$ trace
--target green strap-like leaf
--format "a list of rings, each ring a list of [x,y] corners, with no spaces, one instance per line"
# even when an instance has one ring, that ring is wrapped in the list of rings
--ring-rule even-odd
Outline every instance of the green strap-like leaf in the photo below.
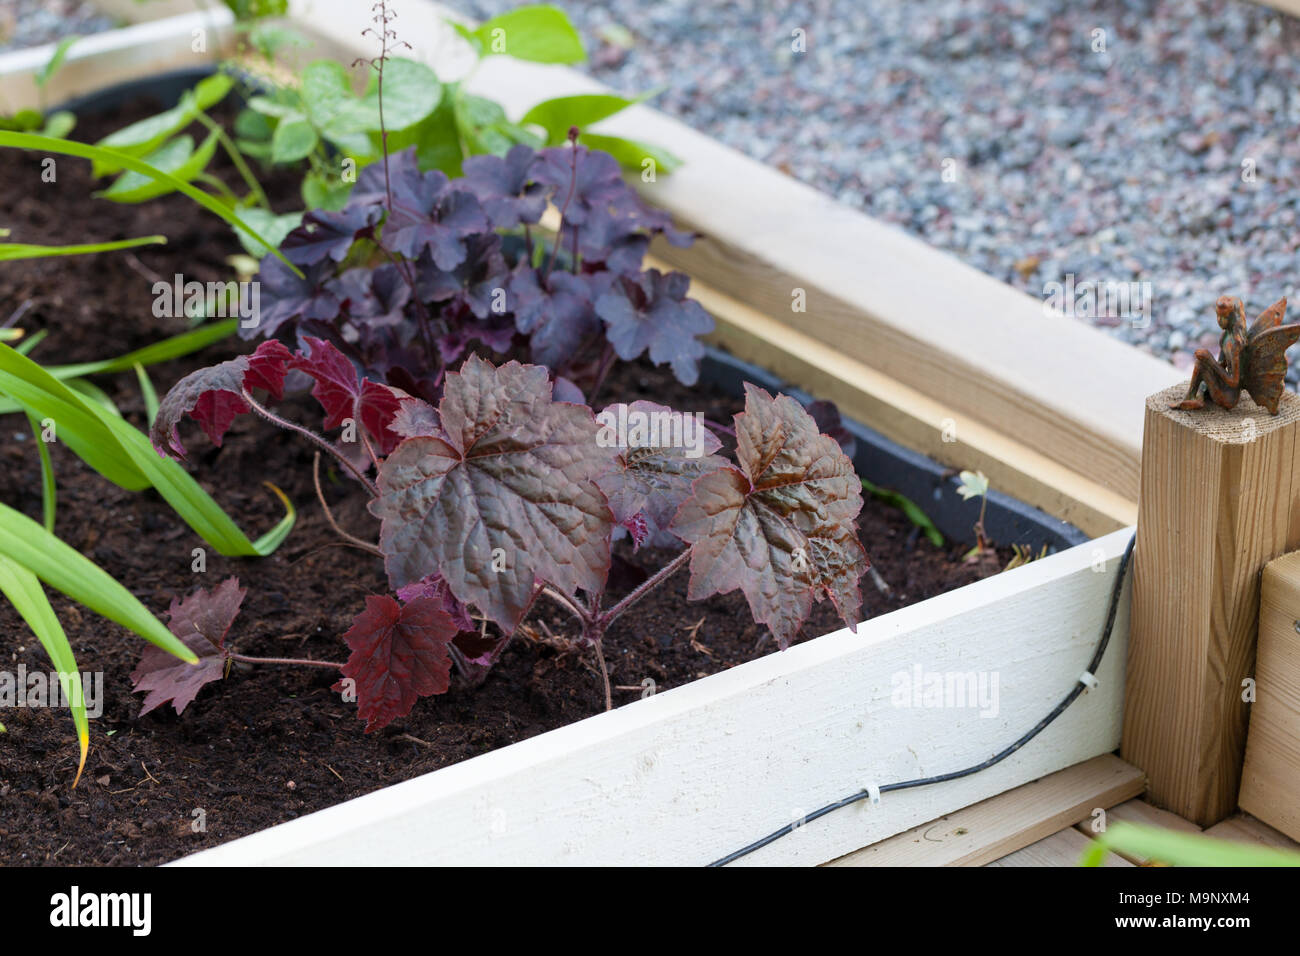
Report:
[[[226,556],[264,556],[275,550],[291,530],[297,514],[283,493],[273,488],[287,510],[284,517],[273,529],[255,541],[250,541],[229,516],[177,462],[154,451],[147,437],[111,410],[81,394],[8,346],[0,344],[0,390],[39,418],[50,418],[56,423],[57,437],[100,474],[129,491],[152,486],[190,527],[217,550]]]
[[[143,237],[99,243],[61,246],[53,246],[18,243],[0,243],[0,261],[7,261],[31,259],[47,257],[89,254],[133,248],[146,245],[165,244],[167,238],[161,234]]]
[[[1114,851],[1174,866],[1249,867],[1300,867],[1300,853],[1278,848],[1220,840],[1197,833],[1187,833],[1119,821],[1111,824],[1084,852],[1079,864],[1086,867],[1101,866],[1108,851]]]
[[[235,228],[245,229],[258,240],[265,243],[265,239],[253,230],[229,209],[211,196],[186,182],[121,151],[77,142],[32,134],[0,131],[0,146],[49,152],[86,159],[105,159],[122,167],[164,182],[185,195]],[[272,248],[272,252],[299,277],[303,275],[300,270],[286,259],[278,249]]]
[[[73,784],[74,789],[85,766],[89,742],[88,720],[81,677],[71,645],[37,577],[24,567],[0,553],[0,590],[28,624],[42,645],[58,673],[64,696],[68,700],[77,734],[80,754],[78,768]]]
[[[164,650],[188,662],[197,663],[195,655],[125,588],[101,568],[22,513],[0,503],[0,555],[23,567],[50,586],[97,613],[120,624]]]
[[[42,483],[43,524],[46,530],[53,533],[55,526],[57,489],[52,464],[47,444],[42,440],[40,423],[29,412],[27,416],[41,463]]]

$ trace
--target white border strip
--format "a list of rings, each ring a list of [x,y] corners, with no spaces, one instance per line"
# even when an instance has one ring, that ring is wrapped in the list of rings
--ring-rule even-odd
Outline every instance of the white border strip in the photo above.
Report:
[[[81,37],[70,47],[66,59],[45,92],[46,105],[53,106],[69,98],[93,92],[121,82],[182,68],[216,61],[234,18],[226,7],[145,22]],[[58,46],[54,43],[0,54],[0,80],[3,90],[0,108],[9,111],[40,106],[40,93],[32,77],[47,64]],[[204,51],[194,50],[198,31],[203,31]]]
[[[707,863],[864,786],[957,770],[986,759],[1032,727],[1067,693],[1096,650],[1120,557],[1132,531],[1128,529],[864,623],[856,633],[842,631],[183,859],[178,865],[666,865]],[[989,770],[949,783],[891,794],[879,807],[865,801],[802,827],[743,861],[770,864],[818,864],[1112,749],[1119,744],[1128,618],[1125,600],[1093,688],[1025,748]],[[895,706],[895,682],[919,666],[924,673],[975,672],[998,678],[998,713],[984,718],[976,708]]]

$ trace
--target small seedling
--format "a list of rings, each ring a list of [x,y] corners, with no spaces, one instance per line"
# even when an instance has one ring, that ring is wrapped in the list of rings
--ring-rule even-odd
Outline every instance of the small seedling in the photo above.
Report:
[[[958,492],[965,501],[977,497],[981,500],[979,516],[973,527],[976,537],[976,544],[962,559],[970,564],[979,560],[987,553],[992,550],[985,534],[984,524],[989,486],[988,478],[981,472],[964,470],[959,473]]]

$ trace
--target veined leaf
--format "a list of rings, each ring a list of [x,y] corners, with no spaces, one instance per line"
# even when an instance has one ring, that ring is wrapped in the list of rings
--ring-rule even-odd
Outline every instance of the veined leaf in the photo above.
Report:
[[[219,73],[203,79],[191,90],[185,92],[176,106],[152,117],[145,118],[112,133],[94,145],[105,151],[100,155],[87,157],[93,160],[92,172],[95,178],[131,168],[129,164],[122,162],[117,153],[135,158],[142,157],[155,151],[170,137],[183,129],[195,120],[199,112],[207,110],[223,99],[233,85],[229,76]]]
[[[547,146],[558,146],[566,141],[569,128],[577,125],[581,130],[630,106],[643,101],[645,96],[630,99],[612,94],[581,94],[553,98],[537,103],[520,118],[520,124],[537,124],[547,131]]]
[[[189,183],[207,168],[218,144],[218,132],[212,131],[196,150],[191,136],[179,136],[145,158],[147,163],[181,181]],[[134,171],[127,171],[106,190],[94,194],[99,197],[126,204],[135,204],[175,191],[175,187],[169,183]]]
[[[315,149],[319,141],[317,134],[311,123],[305,118],[282,119],[277,126],[273,135],[271,145],[271,157],[273,162],[288,164],[305,158]]]
[[[472,354],[457,373],[447,374],[439,414],[442,435],[406,438],[384,462],[379,475],[380,497],[371,502],[369,510],[383,521],[380,540],[391,585],[399,589],[438,571],[458,600],[475,606],[507,631],[513,630],[532,599],[536,581],[545,581],[569,596],[581,588],[593,594],[603,588],[610,563],[609,541],[612,512],[594,480],[611,467],[617,449],[599,445],[594,417],[587,407],[553,401],[546,368],[510,362],[498,368]]]
[[[855,629],[862,602],[858,582],[870,564],[856,534],[856,520],[862,506],[861,483],[836,440],[820,433],[811,417],[795,400],[781,394],[775,398],[747,382],[745,411],[735,417],[738,467],[724,467],[695,480],[692,495],[678,510],[670,529],[691,546],[689,598],[693,600],[741,589],[757,622],[768,625],[781,648],[787,646],[806,619],[814,601],[828,595],[843,621]]]
[[[642,170],[647,159],[653,160],[658,170],[665,173],[670,173],[682,165],[682,160],[674,154],[658,146],[621,137],[583,132],[579,138],[580,142],[591,148],[609,153],[626,169]]]

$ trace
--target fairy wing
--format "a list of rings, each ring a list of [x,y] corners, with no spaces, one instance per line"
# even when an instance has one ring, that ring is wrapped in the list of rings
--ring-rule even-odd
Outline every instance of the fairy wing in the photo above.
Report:
[[[1279,401],[1283,390],[1287,368],[1286,350],[1300,339],[1300,324],[1276,325],[1256,332],[1253,328],[1242,356],[1242,376],[1241,387],[1248,391],[1255,403],[1268,409],[1271,414],[1277,414]],[[1274,310],[1274,305],[1261,316],[1256,325]]]
[[[1287,301],[1285,297],[1262,312],[1251,326],[1247,334],[1247,338],[1252,338],[1259,333],[1281,326],[1286,310]]]

